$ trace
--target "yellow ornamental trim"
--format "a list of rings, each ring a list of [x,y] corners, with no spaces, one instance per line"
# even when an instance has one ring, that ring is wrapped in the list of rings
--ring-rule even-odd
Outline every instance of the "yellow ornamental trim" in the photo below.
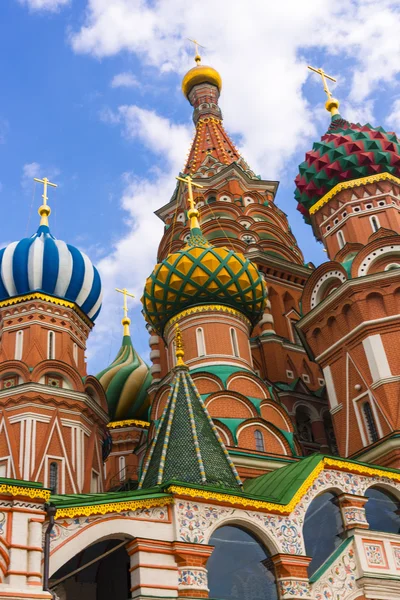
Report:
[[[177,322],[183,318],[191,315],[213,310],[233,315],[239,318],[244,322],[251,328],[251,322],[239,311],[230,307],[222,305],[214,304],[210,304],[208,305],[201,305],[189,308],[180,312],[169,320],[165,328],[165,333],[168,333],[169,329]]]
[[[110,503],[94,505],[80,506],[82,507],[77,506],[66,508],[58,508],[56,514],[56,518],[73,518],[79,516],[104,515],[110,513],[120,513],[126,511],[134,511],[141,508],[162,507],[173,503],[173,498],[167,497],[159,498]]]
[[[26,496],[33,499],[37,498],[42,500],[48,501],[50,497],[50,491],[42,488],[32,488],[7,484],[0,484],[0,495],[4,494],[8,495],[17,496]]]
[[[314,214],[332,198],[338,193],[343,190],[348,189],[375,182],[385,180],[389,180],[394,182],[400,185],[400,179],[391,174],[392,173],[384,172],[382,173],[373,175],[361,178],[343,182],[339,183],[335,186],[317,202],[309,209],[309,212],[312,216]]]
[[[109,423],[108,423],[107,427],[111,429],[122,427],[137,426],[145,428],[147,428],[150,426],[150,422],[134,419],[127,419],[129,420],[113,421]]]
[[[388,478],[393,480],[400,481],[400,473],[393,473],[376,468],[352,463],[346,461],[327,458],[323,458],[306,479],[294,495],[288,504],[286,505],[232,495],[217,492],[187,488],[179,486],[172,486],[168,488],[167,492],[183,496],[188,496],[194,498],[201,498],[218,501],[227,504],[238,505],[244,508],[252,508],[284,514],[290,514],[312,485],[321,472],[327,467],[333,467],[341,471],[354,472],[372,477],[379,476]]]
[[[59,298],[45,294],[37,292],[31,293],[6,299],[0,302],[0,308],[17,304],[22,302],[36,300],[41,300],[49,302],[56,305],[63,306],[73,309],[81,318],[85,323],[91,327],[94,326],[92,322],[75,303]]]

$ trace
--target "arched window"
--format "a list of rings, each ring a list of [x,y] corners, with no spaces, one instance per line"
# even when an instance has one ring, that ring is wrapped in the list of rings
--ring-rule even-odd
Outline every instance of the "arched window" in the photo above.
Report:
[[[240,356],[239,352],[237,336],[235,329],[231,328],[230,331],[233,354],[235,357],[239,357]]]
[[[346,242],[345,241],[344,235],[342,231],[338,231],[337,233],[337,237],[340,250],[341,249],[343,248]]]
[[[197,347],[198,355],[199,357],[204,356],[205,356],[206,353],[205,346],[204,332],[202,328],[197,328],[196,331],[196,335]]]
[[[400,517],[398,513],[399,507],[394,497],[380,489],[371,487],[364,493],[368,500],[365,506],[366,514],[366,518],[369,524],[371,530],[397,534],[400,533]]]
[[[78,347],[77,343],[74,343],[73,346],[73,355],[74,361],[77,366],[78,363]]]
[[[370,219],[372,230],[373,232],[377,232],[380,227],[379,221],[377,217],[375,216],[371,216]]]
[[[49,468],[49,487],[51,491],[52,494],[57,494],[58,490],[58,464],[55,462],[51,462]]]
[[[24,331],[20,330],[16,332],[15,351],[15,359],[18,360],[22,360],[23,344],[23,332]]]
[[[336,502],[336,497],[331,492],[326,492],[315,498],[311,503],[306,513],[305,518],[303,531],[306,553],[306,555],[313,558],[308,568],[309,577],[317,570],[341,543],[344,530],[340,510]]]
[[[369,440],[371,443],[376,442],[379,438],[379,436],[371,406],[369,402],[365,402],[362,407],[365,423],[368,435]]]
[[[296,430],[299,440],[305,442],[314,442],[312,430],[311,419],[310,414],[306,407],[300,405],[296,410]]]
[[[259,451],[263,452],[264,450],[264,440],[262,432],[259,430],[255,430],[254,432],[254,436],[255,440],[256,450]]]
[[[47,358],[50,359],[54,359],[55,357],[55,334],[53,331],[49,331],[48,334],[48,347]]]
[[[266,549],[248,532],[236,526],[223,526],[215,531],[210,539],[209,544],[215,547],[207,563],[209,594],[210,598],[229,600],[274,600],[278,599],[275,577],[272,562]]]
[[[120,480],[123,481],[125,480],[126,470],[126,460],[125,456],[120,456],[119,459],[119,472]]]

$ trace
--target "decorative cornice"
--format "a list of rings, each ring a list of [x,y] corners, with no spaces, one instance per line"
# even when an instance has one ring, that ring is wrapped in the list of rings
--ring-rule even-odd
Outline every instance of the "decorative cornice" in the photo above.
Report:
[[[175,323],[180,322],[184,318],[188,316],[206,312],[214,311],[227,313],[236,317],[243,321],[248,327],[251,327],[251,323],[244,314],[239,311],[228,306],[221,305],[217,304],[211,304],[207,305],[201,305],[192,307],[184,310],[179,313],[170,319],[167,323],[165,327],[165,334],[167,334],[169,330]]]
[[[83,506],[76,506],[64,508],[58,508],[56,514],[56,518],[73,518],[79,516],[89,516],[97,514],[104,515],[110,513],[120,513],[124,511],[134,511],[141,508],[162,507],[173,503],[173,498],[165,496],[166,497],[138,500],[131,500],[120,502],[116,502],[100,504],[96,504]]]
[[[400,185],[400,179],[388,172],[384,172],[378,174],[342,182],[337,184],[308,210],[310,215],[314,214],[332,198],[341,191],[353,188],[383,180],[390,180]]]
[[[71,302],[64,299],[59,298],[38,292],[35,292],[27,294],[18,296],[11,297],[4,300],[0,302],[0,309],[7,306],[11,306],[22,302],[36,300],[40,300],[50,302],[50,303],[70,308],[76,312],[83,321],[91,328],[93,327],[93,323],[74,302]]]
[[[0,483],[0,495],[22,496],[26,496],[33,499],[37,498],[46,501],[48,501],[50,497],[50,490],[39,488],[20,486],[15,485],[11,484]]]
[[[134,419],[126,419],[128,420],[115,421],[111,421],[107,426],[108,428],[113,429],[123,427],[135,426],[135,425],[139,427],[146,428],[150,427],[150,422]]]

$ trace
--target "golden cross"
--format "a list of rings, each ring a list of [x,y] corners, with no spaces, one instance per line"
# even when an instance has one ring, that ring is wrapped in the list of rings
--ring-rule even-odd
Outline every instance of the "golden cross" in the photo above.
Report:
[[[327,83],[326,79],[328,79],[334,82],[338,81],[337,80],[331,76],[325,73],[323,69],[321,68],[315,68],[311,66],[308,66],[308,69],[320,75],[322,79],[323,85],[324,90],[327,95],[329,99],[332,98],[332,94],[329,89]]]
[[[194,183],[192,177],[189,175],[183,178],[181,177],[176,177],[176,179],[183,182],[187,184],[189,197],[188,199],[189,207],[191,211],[196,210],[193,196],[193,192],[192,188],[195,187],[199,188],[203,188],[204,186],[200,184],[196,183]]]
[[[57,187],[57,184],[51,183],[48,178],[44,177],[43,179],[35,178],[33,180],[39,183],[43,183],[44,188],[44,192],[42,196],[44,206],[48,205],[47,204],[48,197],[47,196],[47,187],[48,185],[52,187]]]
[[[126,288],[121,289],[117,288],[115,288],[116,291],[123,294],[124,298],[123,308],[124,314],[124,319],[128,319],[128,315],[127,296],[134,298],[136,297],[132,294],[128,292]]]
[[[48,197],[47,196],[47,187],[48,185],[52,187],[57,187],[57,184],[51,183],[46,177],[42,179],[34,178],[34,182],[43,183],[44,188],[44,192],[42,195],[43,200],[43,204],[39,207],[38,212],[41,217],[40,225],[48,226],[48,218],[51,213],[51,209],[47,204]]]
[[[200,44],[199,43],[197,40],[193,39],[187,38],[190,42],[194,43],[195,47],[195,60],[198,64],[201,60],[201,57],[199,53],[199,47],[200,47],[204,49],[206,48]]]

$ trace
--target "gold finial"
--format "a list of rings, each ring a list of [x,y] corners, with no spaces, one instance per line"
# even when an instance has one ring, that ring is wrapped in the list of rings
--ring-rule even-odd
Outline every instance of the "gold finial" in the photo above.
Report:
[[[128,292],[126,288],[121,289],[117,288],[115,288],[116,291],[123,294],[124,298],[123,306],[124,316],[121,322],[124,328],[124,336],[129,336],[130,334],[129,326],[131,322],[130,317],[129,319],[128,315],[127,296],[134,298],[134,295]]]
[[[199,47],[205,49],[205,47],[201,45],[200,45],[198,41],[193,39],[187,38],[190,42],[194,43],[195,47],[195,57],[194,59],[197,65],[199,65],[201,61],[201,57],[199,53]]]
[[[328,99],[325,104],[326,109],[330,112],[332,116],[338,114],[339,102],[337,99],[333,98],[332,94],[330,91],[326,80],[328,79],[331,81],[336,82],[337,80],[331,76],[325,73],[322,68],[315,68],[311,66],[308,66],[308,69],[320,75],[322,79],[323,85],[324,90],[328,97]]]
[[[57,184],[51,183],[46,177],[42,179],[34,178],[34,182],[43,183],[44,188],[44,192],[42,195],[43,200],[43,204],[39,207],[38,212],[41,217],[40,225],[48,226],[48,218],[51,213],[51,209],[47,204],[48,197],[47,196],[47,186],[57,187]]]
[[[176,177],[176,179],[183,182],[187,184],[188,188],[188,203],[189,205],[188,216],[190,220],[190,227],[192,231],[195,228],[201,228],[198,221],[199,213],[195,206],[195,202],[193,196],[193,187],[202,188],[205,186],[193,182],[192,177],[188,174],[185,178],[180,177]]]
[[[182,338],[182,334],[178,322],[175,327],[175,344],[176,366],[179,367],[185,367],[186,365],[183,359],[184,357],[184,350]]]

